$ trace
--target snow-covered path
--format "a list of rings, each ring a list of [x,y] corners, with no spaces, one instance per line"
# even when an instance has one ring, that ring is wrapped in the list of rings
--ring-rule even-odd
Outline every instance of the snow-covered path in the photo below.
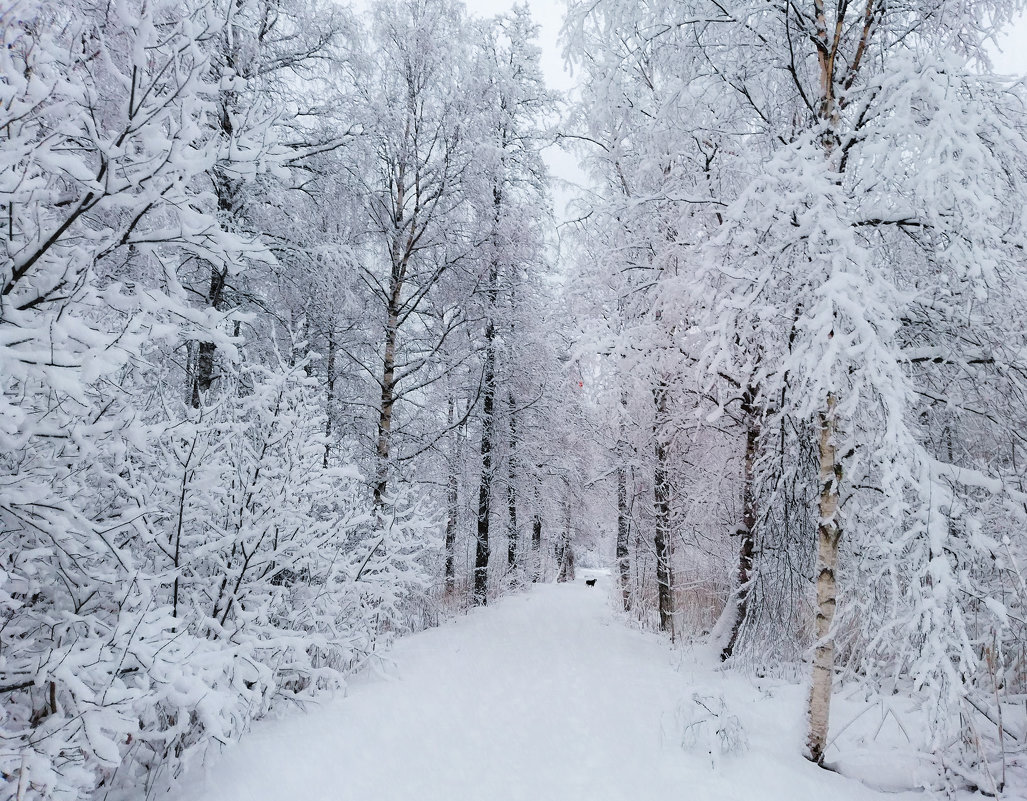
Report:
[[[662,639],[630,629],[612,614],[602,577],[598,588],[586,588],[583,583],[542,586],[398,643],[389,677],[357,680],[347,696],[309,713],[262,723],[203,776],[192,776],[179,793],[180,801],[529,801],[629,801],[633,799],[804,801],[879,799],[883,797],[852,780],[815,768],[798,756],[801,739],[801,690],[785,684],[760,686],[691,659],[675,667],[675,654]],[[751,748],[745,753],[723,755],[681,745],[682,718],[694,713],[693,692],[709,697],[723,696],[748,733]]]

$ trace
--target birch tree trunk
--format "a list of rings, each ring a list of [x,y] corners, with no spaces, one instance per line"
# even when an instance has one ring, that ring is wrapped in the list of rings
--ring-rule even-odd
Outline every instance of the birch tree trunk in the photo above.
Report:
[[[417,209],[418,196],[415,170],[414,189],[415,211],[410,215],[406,214],[407,194],[407,171],[405,165],[399,164],[392,177],[392,229],[389,233],[389,272],[388,293],[385,298],[386,312],[380,400],[376,447],[376,471],[374,491],[374,508],[381,511],[388,488],[394,410],[397,393],[396,358],[401,316],[403,293],[415,244],[420,233]]]
[[[509,571],[516,570],[519,546],[519,537],[517,525],[517,496],[516,489],[517,469],[516,460],[517,438],[515,411],[516,406],[512,391],[508,396],[509,432],[509,442],[507,484],[508,525],[508,537],[507,566]]]
[[[557,582],[573,582],[575,578],[575,558],[572,543],[572,531],[571,510],[569,502],[565,504],[564,526],[557,552],[558,575]]]
[[[813,673],[808,707],[809,725],[807,743],[808,759],[822,765],[827,742],[834,661],[834,641],[832,627],[836,606],[836,571],[839,547],[842,533],[838,520],[839,488],[843,471],[837,459],[836,443],[837,425],[834,412],[836,404],[834,396],[829,396],[826,413],[819,415],[819,479],[820,483],[818,541],[816,637],[817,642],[814,654]]]
[[[326,470],[329,466],[331,447],[332,425],[335,397],[335,378],[336,344],[334,330],[330,330],[328,334],[327,375],[326,398],[326,410],[325,433],[326,437],[323,466]]]
[[[459,467],[462,462],[461,433],[456,423],[457,416],[454,398],[450,397],[449,402],[449,419],[454,439],[447,490],[447,522],[444,543],[444,585],[446,594],[452,594],[455,589],[455,547],[458,518],[459,488]]]
[[[541,546],[542,536],[542,520],[540,511],[536,508],[532,522],[532,532],[531,547],[533,563],[532,583],[538,583],[542,577],[542,550]],[[538,498],[536,494],[536,503],[538,503]]]
[[[617,506],[618,510],[616,552],[615,553],[624,611],[631,611],[632,585],[630,569],[630,525],[628,495],[628,469],[625,463],[628,447],[623,416],[619,426],[619,436],[617,446]],[[622,391],[620,401],[623,415],[627,413],[627,393]]]
[[[629,542],[630,530],[628,514],[627,489],[627,468],[621,463],[617,469],[618,477],[617,495],[618,509],[618,522],[616,548],[616,557],[624,611],[629,611],[631,607],[631,586]]]
[[[206,341],[200,341],[196,347],[196,356],[193,375],[190,401],[192,408],[200,408],[214,381],[214,368],[216,348],[214,343]],[[209,308],[220,309],[225,277],[224,271],[212,266],[211,271],[209,292],[206,301]]]
[[[396,374],[395,370],[396,348],[399,326],[399,315],[398,311],[401,282],[394,279],[390,294],[385,335],[385,345],[383,357],[379,416],[377,430],[376,457],[376,471],[374,491],[374,507],[381,510],[388,487],[389,463],[391,444],[391,434],[396,391]]]
[[[828,736],[835,649],[832,626],[837,603],[836,571],[839,547],[842,533],[838,519],[839,496],[842,471],[836,452],[838,428],[836,412],[837,398],[829,392],[824,409],[819,416],[819,507],[816,593],[817,607],[815,628],[817,640],[814,653],[813,672],[808,707],[807,758],[822,765]],[[845,13],[841,5],[838,9],[834,36],[829,35],[824,0],[815,0],[815,31],[814,42],[817,48],[820,82],[820,115],[825,124],[825,131],[821,140],[825,159],[831,163],[838,145],[839,109],[835,91],[835,73],[840,37]],[[867,22],[864,26],[857,53],[862,53],[873,27]],[[850,82],[858,69],[860,59],[858,55],[850,68]],[[828,331],[827,338],[833,337],[833,331]]]
[[[213,383],[216,347],[213,342],[201,341],[197,345],[190,401],[193,408],[200,408]],[[239,204],[237,196],[240,189],[239,182],[228,179],[224,164],[217,164],[212,172],[212,181],[217,199],[218,211],[227,220],[235,221]],[[206,304],[209,308],[221,310],[227,277],[227,267],[211,264]],[[230,142],[234,132],[232,110],[237,101],[233,91],[223,91],[219,99],[217,119],[217,124],[223,137]],[[230,65],[232,55],[230,46],[225,42],[225,55]]]

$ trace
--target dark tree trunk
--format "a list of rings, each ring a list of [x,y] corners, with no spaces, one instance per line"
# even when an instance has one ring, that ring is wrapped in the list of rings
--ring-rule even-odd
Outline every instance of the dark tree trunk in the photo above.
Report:
[[[326,402],[326,420],[325,427],[326,439],[323,466],[326,470],[329,465],[331,450],[332,422],[333,418],[335,397],[335,371],[336,347],[334,331],[330,331],[328,335]]]
[[[755,550],[756,528],[756,510],[754,492],[754,464],[759,434],[759,427],[755,417],[754,401],[756,396],[753,388],[749,387],[744,394],[742,408],[746,429],[746,445],[743,469],[743,515],[742,526],[737,533],[740,538],[736,593],[733,600],[736,606],[730,637],[721,654],[721,659],[725,661],[733,655],[739,636],[748,613],[751,590],[752,569]]]
[[[493,470],[492,456],[494,437],[494,411],[496,391],[495,356],[495,333],[494,316],[498,289],[498,264],[492,263],[489,287],[489,317],[485,332],[486,346],[484,372],[483,411],[481,449],[482,472],[479,493],[476,546],[475,555],[473,600],[476,605],[486,605],[488,589],[488,569],[490,554],[490,522]]]
[[[240,221],[242,214],[242,181],[237,178],[231,178],[225,164],[218,164],[213,171],[213,182],[216,195],[219,214],[222,219],[234,223]],[[215,363],[216,345],[211,342],[199,342],[197,349],[191,392],[191,404],[195,409],[201,406],[215,380]],[[227,277],[227,267],[218,267],[211,263],[208,292],[206,302],[209,308],[221,310],[223,306]],[[238,101],[232,90],[222,92],[219,101],[218,124],[226,141],[231,141],[234,131],[232,109]]]
[[[458,520],[458,501],[460,453],[460,433],[456,427],[456,411],[454,399],[450,398],[449,403],[449,419],[453,429],[454,442],[453,451],[448,479],[447,498],[447,507],[448,511],[444,547],[445,561],[444,574],[445,590],[447,594],[454,592],[455,586],[455,545]]]
[[[508,543],[507,562],[508,570],[512,571],[516,568],[519,548],[519,537],[517,525],[517,495],[516,491],[517,469],[516,460],[517,438],[515,412],[515,400],[512,393],[508,393],[509,422],[509,443],[507,489],[508,523]]]
[[[201,342],[197,345],[190,402],[193,408],[200,408],[215,380],[215,361],[216,345],[211,342]],[[211,270],[207,301],[208,306],[215,309],[222,309],[226,274],[225,270],[212,266]]]
[[[669,449],[666,440],[667,385],[662,379],[654,390],[654,398],[656,406],[656,417],[654,428],[656,464],[654,473],[655,503],[656,520],[654,541],[660,629],[674,634],[674,601],[672,591],[671,551],[670,536],[670,490],[668,476]]]
[[[569,505],[566,510],[564,527],[558,548],[557,558],[558,570],[557,582],[573,582],[575,578],[575,561],[571,533],[571,515]]]
[[[490,555],[490,521],[493,475],[492,453],[495,439],[495,428],[494,417],[496,394],[496,338],[495,323],[498,301],[499,263],[494,252],[490,265],[487,290],[487,319],[485,335],[485,349],[483,413],[481,449],[482,472],[479,494],[473,597],[475,605],[486,605],[488,590],[488,567]],[[502,187],[497,181],[493,186],[493,218],[492,246],[498,248],[503,199]]]
[[[532,522],[532,533],[531,548],[533,556],[533,565],[532,582],[536,583],[542,580],[542,550],[541,546],[542,536],[542,520],[540,512],[535,511]]]

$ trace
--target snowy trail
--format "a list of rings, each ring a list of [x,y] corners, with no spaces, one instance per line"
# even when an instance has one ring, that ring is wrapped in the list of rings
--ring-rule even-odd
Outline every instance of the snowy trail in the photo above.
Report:
[[[805,801],[879,799],[885,797],[850,779],[815,768],[798,756],[801,739],[801,690],[787,685],[755,687],[748,681],[697,662],[674,667],[674,652],[660,638],[633,630],[613,617],[602,578],[594,590],[581,584],[539,586],[529,593],[507,598],[445,626],[407,638],[394,648],[392,679],[363,679],[352,686],[348,695],[310,713],[262,723],[203,776],[192,776],[177,795],[183,801],[464,801],[610,800],[673,798],[734,801]],[[690,699],[694,691],[723,695],[748,732],[752,748],[745,754],[720,756],[684,751],[675,728],[679,708],[695,708]]]

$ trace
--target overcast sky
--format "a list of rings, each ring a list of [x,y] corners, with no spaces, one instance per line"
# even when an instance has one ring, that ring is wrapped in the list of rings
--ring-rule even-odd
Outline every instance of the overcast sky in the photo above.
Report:
[[[1022,75],[1027,74],[1027,17],[1022,17],[1019,21],[1000,42],[1001,52],[997,52],[994,58],[996,71],[1000,73]]]
[[[565,0],[527,0],[534,19],[541,27],[539,44],[542,50],[542,68],[549,88],[565,91],[571,87],[573,79],[565,67],[558,39],[566,6]],[[576,193],[574,186],[582,181],[583,177],[577,166],[576,159],[556,146],[550,146],[543,154],[553,179],[554,210],[559,221],[567,219],[566,204]],[[515,0],[464,0],[469,11],[476,16],[492,16],[508,10],[514,5]]]

